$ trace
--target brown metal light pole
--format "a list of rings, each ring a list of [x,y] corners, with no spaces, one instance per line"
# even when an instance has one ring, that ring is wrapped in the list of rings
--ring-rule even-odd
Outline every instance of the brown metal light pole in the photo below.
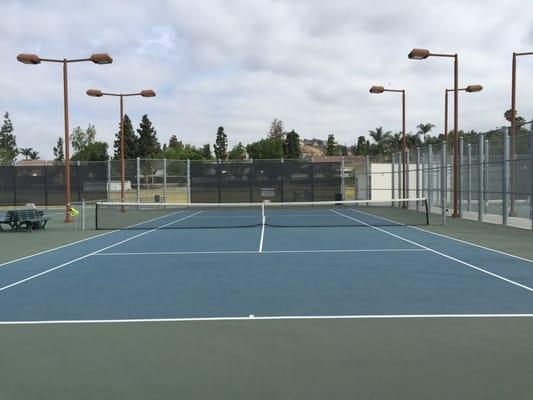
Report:
[[[120,163],[121,185],[121,202],[124,202],[125,184],[125,165],[124,142],[124,113],[123,98],[126,97],[136,96],[149,97],[155,97],[156,93],[150,89],[146,90],[142,90],[141,92],[122,94],[124,93],[105,93],[100,90],[96,89],[89,89],[86,93],[90,96],[94,97],[111,96],[120,97]]]
[[[68,63],[91,61],[97,64],[108,64],[112,63],[112,59],[107,53],[102,53],[100,54],[92,54],[89,58],[77,59],[53,59],[41,58],[34,54],[18,54],[17,59],[20,63],[37,65],[43,62],[48,62],[63,63],[63,69],[64,113],[64,135],[65,157],[65,213],[66,211],[64,223],[71,223],[70,208],[71,199],[70,176],[70,148],[69,125],[68,100],[68,74],[67,67]]]
[[[453,183],[454,191],[453,201],[454,205],[454,209],[452,217],[460,217],[459,208],[459,160],[458,151],[459,147],[458,126],[458,54],[452,54],[432,53],[428,50],[415,48],[408,54],[408,58],[411,59],[420,60],[425,59],[431,56],[438,57],[446,57],[454,59],[454,138],[454,167],[453,171],[454,181]]]
[[[445,89],[445,99],[444,104],[445,102],[444,124],[444,138],[445,142],[447,140],[448,128],[448,92],[454,91],[454,89]],[[474,85],[468,85],[467,87],[458,89],[458,91],[464,91],[468,93],[478,92],[483,90],[483,89],[482,85],[476,84],[472,84]]]
[[[513,160],[515,156],[516,152],[516,113],[517,115],[516,106],[516,58],[519,56],[533,55],[533,52],[513,52],[512,63],[512,82],[511,115],[511,138],[510,159]],[[510,209],[510,215],[515,217],[515,197],[513,188],[514,188],[516,176],[516,172],[515,163],[511,161],[511,178]]]
[[[399,90],[395,89],[387,89],[382,86],[372,86],[368,92],[375,94],[380,94],[384,92],[394,92],[402,94],[402,158],[403,172],[402,176],[403,184],[403,198],[406,199],[407,197],[407,153],[406,130],[405,102],[405,90],[403,89]],[[403,207],[407,207],[407,205],[404,201]]]

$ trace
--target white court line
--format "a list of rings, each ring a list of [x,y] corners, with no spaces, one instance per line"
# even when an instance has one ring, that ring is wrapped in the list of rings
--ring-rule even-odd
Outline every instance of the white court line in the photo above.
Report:
[[[104,253],[95,254],[95,256],[135,256],[168,255],[187,255],[232,254],[257,254],[261,253],[268,254],[280,254],[303,253],[365,253],[394,252],[425,252],[429,250],[418,248],[409,249],[403,248],[393,249],[387,248],[385,249],[320,249],[298,250],[278,250],[250,251],[245,250],[225,251],[166,251],[144,252],[126,252]]]
[[[431,231],[423,228],[412,226],[407,225],[407,227],[413,229],[441,237],[453,240],[458,242],[476,247],[489,251],[514,258],[531,263],[533,263],[533,260],[527,258],[512,254],[499,250],[488,247],[450,236],[443,234]],[[396,224],[397,222],[387,218],[383,217],[379,217],[369,213],[367,213],[357,209],[349,209],[352,211],[370,216],[387,221],[392,222]],[[398,226],[406,226],[404,225],[398,224]]]
[[[330,210],[333,212],[338,214],[379,231],[388,235],[399,239],[412,244],[436,254],[481,272],[488,275],[524,289],[533,292],[533,288],[519,283],[503,276],[492,272],[459,259],[428,247],[408,239],[385,230],[378,227],[369,225],[369,224],[355,218],[346,215],[339,212],[335,210]]]
[[[109,249],[137,238],[148,234],[172,224],[179,222],[194,216],[202,211],[197,212],[189,215],[162,225],[156,228],[146,231],[123,240],[111,245],[107,246],[85,255],[74,259],[67,262],[54,267],[36,274],[30,276],[26,278],[15,282],[6,286],[0,287],[0,292],[4,291],[8,289],[49,273],[69,265],[73,263],[97,254],[102,251]]]
[[[115,324],[119,323],[123,324],[140,323],[189,322],[237,321],[255,321],[260,320],[264,321],[275,320],[371,320],[394,319],[466,319],[473,318],[477,319],[496,318],[533,318],[533,314],[398,314],[386,315],[372,314],[370,315],[321,315],[299,316],[258,316],[228,317],[202,317],[180,318],[164,318],[142,319],[112,319],[90,320],[47,320],[25,321],[0,321],[0,325],[42,325],[65,324]]]
[[[90,240],[107,235],[120,231],[120,229],[116,229],[118,230],[113,230],[100,234],[86,238],[70,243],[49,249],[26,256],[19,258],[6,262],[0,264],[0,268],[1,268],[10,264],[44,254],[74,245]],[[182,213],[184,211],[180,211],[163,216],[158,217],[139,223],[128,226],[124,229],[132,228],[141,224],[148,222],[153,222],[153,221],[167,217],[171,215]]]

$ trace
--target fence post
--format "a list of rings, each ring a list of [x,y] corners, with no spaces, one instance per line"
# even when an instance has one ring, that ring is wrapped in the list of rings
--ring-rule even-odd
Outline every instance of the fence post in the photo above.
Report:
[[[344,156],[342,156],[341,159],[341,198],[344,202],[345,198],[345,172],[344,174],[345,163]]]
[[[463,137],[460,137],[459,150],[459,172],[458,177],[459,175],[459,213],[460,217],[463,217],[463,181],[462,170],[464,154],[464,141]]]
[[[251,158],[249,159],[250,165],[249,177],[250,187],[250,194],[249,201],[252,202],[253,202],[253,191],[254,185],[253,187],[254,175],[254,168],[253,159]]]
[[[509,216],[508,207],[508,195],[509,187],[508,189],[509,167],[509,137],[507,133],[506,128],[502,128],[503,153],[502,164],[502,222],[505,226],[508,222],[508,214]]]
[[[529,203],[530,209],[530,217],[532,225],[531,227],[533,231],[533,121],[530,128],[529,137],[529,162],[530,188],[529,199],[530,205]]]
[[[16,206],[17,204],[17,186],[16,171],[16,167],[14,163],[13,163],[12,167],[13,171],[12,181],[13,183],[13,206]]]
[[[138,156],[136,159],[136,187],[137,185],[136,192],[136,198],[138,203],[140,203],[140,159]]]
[[[395,154],[392,154],[391,157],[391,180],[392,198],[394,200],[395,198]],[[396,202],[392,201],[392,206],[394,206]]]
[[[370,168],[370,164],[369,155],[365,156],[365,170],[366,196],[366,200],[371,200],[372,196],[371,195],[371,181]]]
[[[427,198],[428,196],[428,207],[431,213],[431,209],[433,205],[433,149],[431,144],[429,145],[428,146],[428,169],[427,173],[428,177],[428,184],[427,188],[428,192]]]
[[[398,173],[398,199],[400,199],[403,197],[402,194],[402,187],[403,183],[402,174],[402,169],[401,156],[400,152],[397,152],[396,156]]]
[[[484,207],[484,172],[483,168],[484,168],[483,162],[484,154],[484,144],[485,142],[484,137],[484,133],[479,133],[478,140],[478,147],[479,145],[478,156],[478,221],[483,221]]]
[[[489,187],[489,173],[490,164],[489,166],[490,157],[489,140],[485,138],[484,147],[484,157],[483,159],[485,167],[484,178],[484,192],[485,190],[484,199],[484,208],[485,206],[484,212],[488,214],[489,204],[489,191],[488,193]]]
[[[187,199],[187,203],[191,203],[191,176],[190,159],[187,159]]]
[[[163,191],[164,203],[166,203],[168,202],[167,195],[167,158],[163,159]]]
[[[111,199],[111,159],[108,159],[107,162],[107,178],[106,197],[109,202]]]
[[[84,197],[81,202],[81,207],[82,227],[82,231],[85,231],[86,229],[86,205]]]
[[[409,160],[410,155],[410,151],[407,149],[405,152],[405,164],[404,169],[405,167],[406,171],[404,171],[405,177],[405,184],[406,186],[405,191],[405,195],[406,199],[411,197],[410,192],[410,164]],[[408,207],[408,202],[403,203]]]
[[[45,209],[49,208],[48,207],[48,166],[47,161],[45,161],[44,170],[44,187],[45,205]]]
[[[472,170],[471,166],[472,160],[472,154],[471,145],[469,142],[467,145],[467,211],[471,212],[471,205],[472,177]]]
[[[421,157],[420,153],[420,149],[421,148],[417,147],[416,152],[416,160],[415,158],[416,166],[416,197],[417,199],[421,197],[420,182],[421,184],[420,173],[420,161]],[[417,200],[416,205],[416,210],[419,211],[419,203]]]
[[[440,195],[442,219],[443,225],[447,224],[446,223],[447,195],[447,177],[448,173],[447,162],[447,143],[443,140],[441,150],[441,172],[441,185],[440,189],[441,195]]]
[[[76,163],[76,171],[77,193],[77,201],[81,201],[81,195],[82,189],[81,184],[81,162],[78,160]]]

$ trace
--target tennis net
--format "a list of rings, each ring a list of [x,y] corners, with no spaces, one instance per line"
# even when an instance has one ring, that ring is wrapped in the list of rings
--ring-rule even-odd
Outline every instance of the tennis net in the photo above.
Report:
[[[409,199],[373,200],[305,202],[222,203],[138,203],[100,202],[96,204],[95,221],[96,229],[180,229],[203,228],[239,228],[264,226],[275,227],[343,227],[366,226],[429,225],[429,216],[426,198]]]

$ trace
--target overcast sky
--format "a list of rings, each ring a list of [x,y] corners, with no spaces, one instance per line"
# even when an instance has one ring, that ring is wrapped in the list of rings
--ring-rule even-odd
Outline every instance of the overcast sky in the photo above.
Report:
[[[265,136],[273,118],[282,119],[287,130],[295,129],[303,138],[325,138],[332,132],[340,143],[349,145],[378,125],[393,131],[401,130],[400,97],[393,93],[370,95],[367,90],[373,83],[407,91],[407,129],[414,132],[418,123],[430,122],[436,125],[435,134],[443,130],[443,90],[453,84],[453,65],[449,58],[432,58],[422,61],[411,61],[406,56],[413,47],[427,48],[435,52],[458,52],[460,86],[478,82],[484,86],[484,92],[460,95],[460,129],[486,130],[505,124],[502,113],[510,107],[511,56],[513,51],[533,51],[533,8],[528,0],[441,1],[275,0],[64,1],[0,0],[2,20],[0,27],[0,111],[11,113],[19,147],[33,147],[45,158],[52,158],[52,146],[63,132],[62,83],[61,65],[48,63],[32,66],[17,63],[16,54],[23,52],[50,58],[83,58],[93,53],[108,52],[114,60],[112,64],[102,66],[89,63],[71,64],[69,71],[71,128],[95,123],[98,139],[112,143],[114,132],[118,129],[119,107],[117,98],[90,98],[84,92],[90,87],[112,92],[133,92],[150,87],[158,93],[156,98],[127,98],[124,107],[137,127],[143,113],[148,113],[156,128],[161,142],[166,142],[172,133],[185,142],[194,144],[213,143],[218,126],[224,126],[231,145],[253,141]],[[530,95],[533,82],[533,57],[521,57],[518,63],[518,112],[528,120],[533,117],[533,99]]]

